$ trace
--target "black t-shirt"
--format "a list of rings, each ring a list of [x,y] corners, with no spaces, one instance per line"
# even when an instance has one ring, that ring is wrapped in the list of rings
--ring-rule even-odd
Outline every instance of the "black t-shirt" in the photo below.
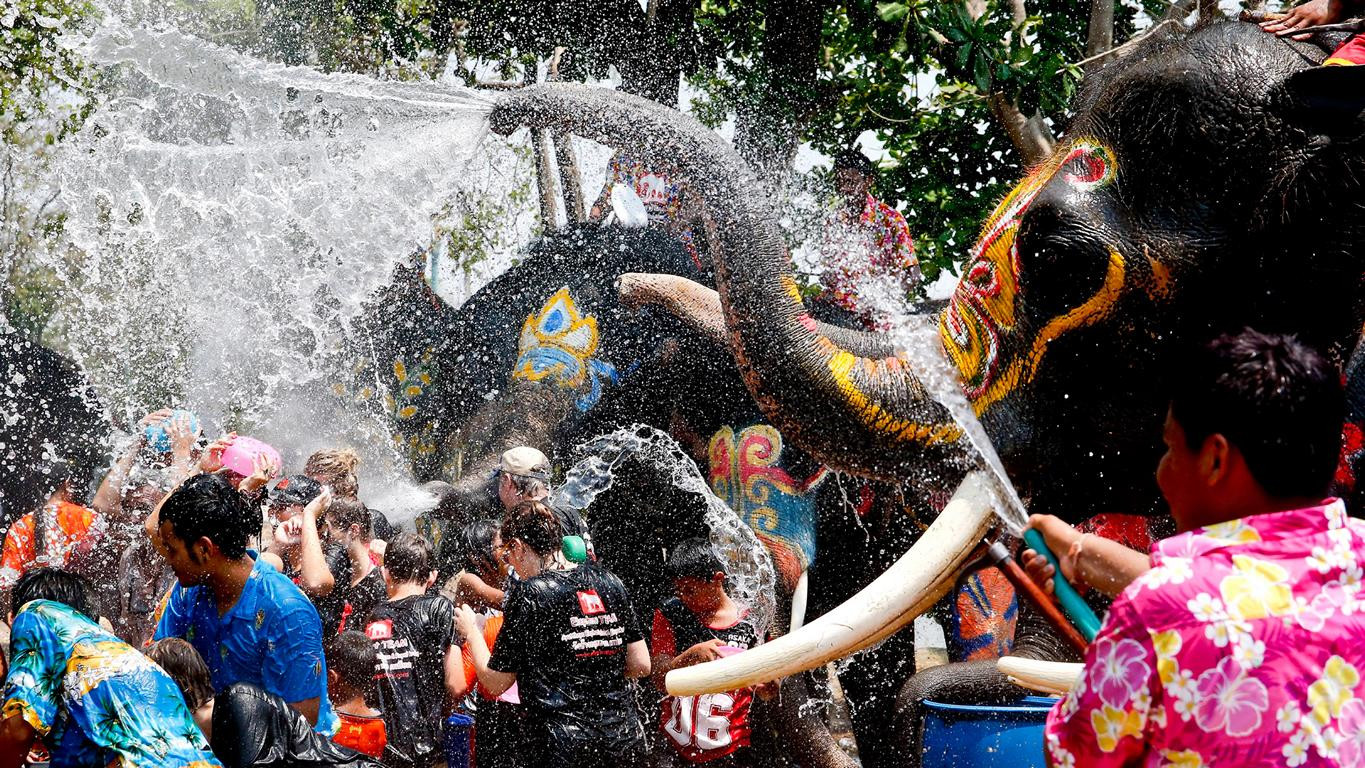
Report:
[[[496,671],[515,672],[534,748],[546,751],[544,757],[591,754],[601,757],[626,755],[639,748],[643,735],[629,682],[625,679],[626,645],[644,639],[634,609],[619,578],[591,562],[567,571],[547,571],[514,586],[505,604],[505,621],[488,666]]]
[[[381,568],[375,567],[355,585],[347,583],[344,587],[337,585],[344,604],[337,632],[349,630],[364,631],[367,619],[374,608],[387,600],[387,591]]]
[[[322,624],[323,638],[329,638],[336,635],[344,614],[346,603],[343,585],[350,585],[352,568],[348,552],[342,544],[323,542],[323,552],[326,564],[334,580],[334,587],[328,595],[320,597],[308,596],[317,610]],[[286,575],[297,583],[300,577],[300,569],[291,567],[286,569]]]
[[[443,596],[422,594],[382,603],[372,610],[364,631],[375,644],[379,662],[376,677],[378,698],[384,717],[389,747],[385,754],[385,763],[403,766],[428,766],[441,759],[441,731],[446,693],[444,681],[444,661],[447,650],[456,643],[452,604]]]

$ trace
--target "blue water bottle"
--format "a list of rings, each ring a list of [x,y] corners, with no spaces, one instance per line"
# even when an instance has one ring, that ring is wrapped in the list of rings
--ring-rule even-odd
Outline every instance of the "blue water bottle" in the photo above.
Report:
[[[459,713],[454,713],[449,716],[445,722],[444,741],[447,768],[470,768],[473,742],[473,718],[467,715]]]

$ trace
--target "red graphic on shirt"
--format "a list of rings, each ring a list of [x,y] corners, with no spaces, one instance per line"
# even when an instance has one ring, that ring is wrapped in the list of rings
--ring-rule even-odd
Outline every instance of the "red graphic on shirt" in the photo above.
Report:
[[[392,620],[389,619],[373,622],[366,626],[365,633],[371,641],[378,641],[391,639],[393,635],[393,629]]]
[[[584,616],[590,616],[603,613],[606,611],[604,603],[595,590],[577,591],[577,596],[581,611]]]

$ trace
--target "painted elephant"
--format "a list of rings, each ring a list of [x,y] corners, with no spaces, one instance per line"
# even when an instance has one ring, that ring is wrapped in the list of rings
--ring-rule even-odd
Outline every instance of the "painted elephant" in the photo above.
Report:
[[[415,268],[401,268],[391,286],[373,301],[365,318],[363,350],[374,356],[356,378],[355,395],[372,398],[377,379],[395,423],[395,438],[406,448],[420,479],[452,478],[456,500],[442,507],[456,512],[432,527],[434,536],[465,519],[502,514],[491,475],[503,450],[522,443],[542,447],[562,469],[584,457],[575,447],[622,426],[647,425],[670,434],[702,470],[704,483],[758,533],[777,568],[782,603],[816,557],[817,535],[854,546],[831,561],[844,564],[818,577],[811,607],[837,603],[864,583],[861,568],[848,568],[846,560],[873,565],[880,550],[897,554],[905,544],[884,544],[888,536],[908,542],[918,527],[904,514],[882,514],[862,487],[837,478],[769,426],[745,389],[724,336],[687,326],[684,316],[649,306],[621,285],[623,274],[669,275],[688,282],[709,279],[675,240],[652,231],[593,226],[548,234],[531,245],[524,258],[455,310],[441,302]],[[705,500],[676,486],[669,470],[633,455],[609,456],[616,480],[592,502],[588,517],[593,539],[604,563],[624,579],[641,611],[650,611],[673,591],[663,574],[662,550],[683,538],[704,534]],[[793,750],[809,765],[847,765],[847,760],[807,701],[806,680],[795,680],[772,714],[788,734],[799,734]],[[898,683],[911,674],[908,631],[881,650],[886,659],[862,675],[862,688],[850,673],[850,698],[878,696],[886,703],[859,711],[860,731],[884,732]],[[821,504],[841,506],[845,493],[852,499],[846,515],[821,515]],[[767,750],[778,761],[794,747]],[[816,531],[826,517],[832,527]]]
[[[1318,67],[1323,50],[1270,37],[1251,24],[1229,22],[1150,42],[1086,79],[1064,141],[999,204],[969,256],[953,299],[937,321],[938,345],[1029,507],[1077,520],[1099,513],[1163,513],[1152,475],[1158,454],[1165,385],[1185,349],[1218,333],[1250,325],[1270,332],[1292,332],[1345,361],[1361,328],[1362,198],[1359,143],[1360,72]],[[697,122],[642,99],[580,86],[554,84],[508,94],[491,113],[494,130],[507,133],[523,125],[564,130],[611,145],[630,145],[685,174],[702,199],[724,323],[746,385],[767,418],[785,437],[831,467],[866,477],[902,482],[931,470],[942,480],[966,478],[952,503],[895,568],[847,605],[752,652],[673,673],[669,688],[685,693],[722,690],[824,663],[883,637],[943,592],[991,525],[962,427],[926,387],[928,364],[876,336],[814,322],[800,301],[775,211],[753,174],[726,143]],[[990,667],[944,671],[983,694],[995,689],[998,678]],[[1025,653],[1056,654],[1041,642]]]

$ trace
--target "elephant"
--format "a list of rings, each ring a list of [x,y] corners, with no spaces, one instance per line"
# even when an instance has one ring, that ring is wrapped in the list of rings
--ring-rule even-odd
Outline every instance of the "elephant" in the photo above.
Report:
[[[646,286],[627,287],[624,274],[668,275],[691,282],[711,279],[673,238],[653,231],[589,225],[548,233],[531,244],[519,261],[455,310],[437,297],[416,267],[405,266],[367,308],[357,347],[367,358],[351,387],[358,398],[384,397],[393,420],[396,441],[406,448],[418,480],[451,479],[438,519],[421,525],[439,547],[444,531],[471,519],[502,515],[492,476],[502,450],[521,444],[540,446],[561,468],[601,451],[592,439],[622,427],[648,426],[667,433],[700,468],[703,482],[760,535],[779,575],[778,599],[785,604],[803,572],[814,563],[818,536],[857,547],[848,556],[873,565],[873,547],[899,551],[887,538],[910,538],[917,527],[907,515],[880,514],[868,493],[834,476],[767,425],[742,383],[723,336],[687,325],[684,317],[649,305]],[[611,487],[594,499],[587,515],[592,539],[602,562],[622,578],[645,619],[673,591],[664,574],[662,550],[683,539],[704,534],[705,499],[676,486],[670,469],[637,456],[606,453],[616,475]],[[769,714],[788,732],[801,734],[794,743],[766,750],[776,759],[794,751],[808,765],[848,765],[846,757],[809,705],[806,680],[793,680]],[[856,724],[872,735],[887,725],[897,685],[911,673],[908,631],[867,660],[879,663],[881,674],[866,671],[863,700],[879,695],[884,704],[861,707]],[[813,611],[861,587],[859,570],[843,566],[816,577],[822,587],[810,596]],[[845,519],[820,507],[841,504],[845,494],[853,499]],[[862,691],[853,681],[849,695],[857,701]]]
[[[995,503],[965,430],[977,418],[1029,509],[1077,521],[1101,513],[1165,516],[1154,478],[1167,387],[1189,347],[1243,326],[1293,334],[1345,363],[1361,329],[1362,197],[1359,68],[1322,68],[1323,48],[1273,37],[1248,23],[1223,22],[1148,41],[1085,79],[1072,119],[1052,156],[1029,172],[988,217],[947,308],[937,317],[934,356],[912,355],[883,336],[833,327],[812,319],[797,289],[776,211],[754,174],[723,139],[692,119],[640,98],[572,84],[541,85],[505,95],[489,114],[494,131],[506,134],[522,126],[565,131],[612,146],[630,145],[652,161],[678,169],[698,193],[717,281],[714,301],[692,301],[698,327],[724,326],[744,383],[770,424],[823,464],[852,475],[900,483],[930,474],[958,489],[953,500],[888,574],[822,618],[750,652],[669,674],[669,690],[685,694],[728,689],[811,668],[876,642],[932,603],[973,557],[978,539],[1000,525],[988,513]],[[993,664],[935,671],[980,701],[994,699],[1002,688]],[[946,360],[971,415],[954,418],[951,391],[931,397],[930,373]],[[1021,623],[1015,652],[1047,658],[1063,654],[1046,633]],[[942,684],[909,682],[905,700]]]

